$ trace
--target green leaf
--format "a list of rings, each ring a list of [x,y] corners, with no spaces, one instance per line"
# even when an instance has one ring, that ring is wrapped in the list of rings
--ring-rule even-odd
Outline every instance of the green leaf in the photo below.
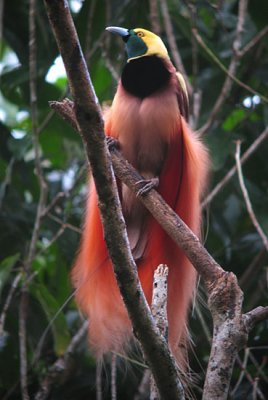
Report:
[[[44,285],[37,284],[37,285],[32,286],[31,290],[32,294],[36,297],[44,311],[47,317],[49,324],[51,328],[54,340],[54,350],[57,356],[61,356],[65,351],[70,341],[70,335],[68,331],[68,326],[60,305],[53,295],[50,293]]]
[[[228,115],[223,124],[223,129],[226,131],[230,131],[234,129],[240,121],[241,122],[246,116],[246,114],[245,110],[241,109],[235,109],[232,113]]]
[[[16,254],[5,258],[0,264],[0,298],[3,289],[10,275],[12,268],[14,265],[18,260],[21,254],[17,253]]]

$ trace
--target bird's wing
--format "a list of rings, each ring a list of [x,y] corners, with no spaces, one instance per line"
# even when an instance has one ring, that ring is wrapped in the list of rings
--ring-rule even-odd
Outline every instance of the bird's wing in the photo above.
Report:
[[[178,89],[177,93],[178,103],[181,115],[185,118],[186,121],[188,121],[189,113],[189,101],[187,89],[185,81],[182,74],[180,72],[176,72],[176,74],[178,81]]]

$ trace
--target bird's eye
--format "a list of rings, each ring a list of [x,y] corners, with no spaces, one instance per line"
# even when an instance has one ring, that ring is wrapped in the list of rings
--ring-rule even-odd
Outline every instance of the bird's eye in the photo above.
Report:
[[[143,37],[144,35],[144,33],[140,31],[138,32],[137,33],[138,38],[139,37]]]

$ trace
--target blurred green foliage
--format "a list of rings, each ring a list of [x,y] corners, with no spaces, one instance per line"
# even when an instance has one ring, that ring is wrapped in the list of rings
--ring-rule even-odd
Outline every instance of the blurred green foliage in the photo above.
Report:
[[[37,99],[39,142],[43,172],[48,186],[47,205],[53,205],[42,220],[29,283],[29,297],[27,319],[27,346],[29,391],[32,397],[37,392],[41,381],[54,361],[64,353],[71,339],[81,325],[81,317],[71,297],[72,290],[69,280],[69,272],[78,246],[86,189],[85,157],[79,135],[48,108],[48,101],[59,99],[69,94],[65,75],[56,77],[48,82],[47,75],[59,54],[50,28],[42,0],[37,2]],[[23,267],[28,251],[36,215],[40,189],[35,170],[29,86],[29,0],[14,0],[4,2],[3,33],[0,55],[0,246],[1,250],[0,277],[0,313],[2,313],[15,278],[21,273],[22,278],[13,294],[0,335],[0,397],[6,399],[20,399],[20,377],[18,312],[22,285],[25,279]],[[204,227],[207,248],[223,267],[236,273],[245,294],[244,310],[249,310],[259,305],[267,305],[267,256],[260,238],[253,226],[245,207],[236,175],[219,193],[206,209]],[[193,39],[191,33],[193,21],[187,5],[191,4],[196,11],[194,24],[207,45],[227,68],[233,53],[232,47],[237,23],[238,2],[234,0],[204,0],[182,1],[168,0],[168,5],[176,41],[188,75],[196,90],[203,91],[198,128],[206,122],[221,90],[225,75],[203,48],[198,47],[197,64],[193,67]],[[92,80],[101,103],[110,103],[117,86],[110,65],[118,75],[126,59],[122,43],[113,36],[108,37],[104,30],[107,25],[151,28],[150,1],[108,1],[70,1],[82,47],[86,54]],[[242,153],[253,143],[268,124],[268,105],[235,83],[204,139],[211,151],[212,167],[210,189],[221,180],[234,164],[235,140],[242,139]],[[95,360],[90,356],[85,340],[78,348],[72,362],[72,369],[53,388],[49,399],[95,399]],[[268,140],[266,140],[243,167],[244,178],[257,218],[268,235]],[[235,74],[240,80],[266,96],[268,92],[268,42],[266,34],[242,59]],[[211,317],[201,302],[191,319],[191,330],[194,343],[191,355],[191,367],[198,377],[198,386],[201,387],[209,354],[209,343],[204,326],[211,332]],[[251,379],[259,378],[259,386],[263,393],[268,390],[267,378],[268,372],[267,321],[256,327],[249,340],[250,354],[246,367]],[[242,49],[267,23],[267,0],[250,0],[242,38]],[[118,399],[130,399],[134,397],[143,369],[119,360]],[[252,399],[253,384],[244,376],[239,387],[233,395],[233,399]],[[110,368],[108,362],[104,374],[104,399],[110,396]],[[232,384],[233,389],[241,372],[239,360],[235,366]],[[159,6],[159,21],[163,40],[168,43]],[[200,398],[200,390],[196,389],[196,397]]]

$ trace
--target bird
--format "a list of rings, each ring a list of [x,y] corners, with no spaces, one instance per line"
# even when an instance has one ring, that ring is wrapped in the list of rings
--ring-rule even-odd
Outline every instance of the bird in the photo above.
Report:
[[[155,188],[167,203],[180,217],[196,235],[200,236],[201,226],[201,199],[207,185],[209,158],[207,149],[196,133],[192,132],[188,124],[189,102],[185,81],[181,73],[177,71],[171,61],[166,47],[160,37],[148,30],[141,28],[129,29],[113,26],[105,28],[108,32],[118,35],[124,40],[127,57],[127,61],[123,69],[112,104],[105,117],[105,132],[107,139],[115,142],[123,155],[143,177],[140,196],[145,196],[151,188]],[[90,180],[81,244],[73,266],[71,279],[75,288],[75,298],[80,308],[89,319],[89,345],[97,358],[102,358],[106,353],[127,351],[133,338],[131,323],[118,288],[104,238],[96,190],[93,179]],[[185,367],[187,357],[188,325],[188,311],[195,295],[197,275],[189,260],[142,204],[137,196],[125,184],[117,182],[120,200],[131,250],[137,266],[139,278],[148,304],[151,305],[154,270],[161,264],[165,264],[169,267],[167,302],[168,328],[168,342],[171,350],[181,368]]]

